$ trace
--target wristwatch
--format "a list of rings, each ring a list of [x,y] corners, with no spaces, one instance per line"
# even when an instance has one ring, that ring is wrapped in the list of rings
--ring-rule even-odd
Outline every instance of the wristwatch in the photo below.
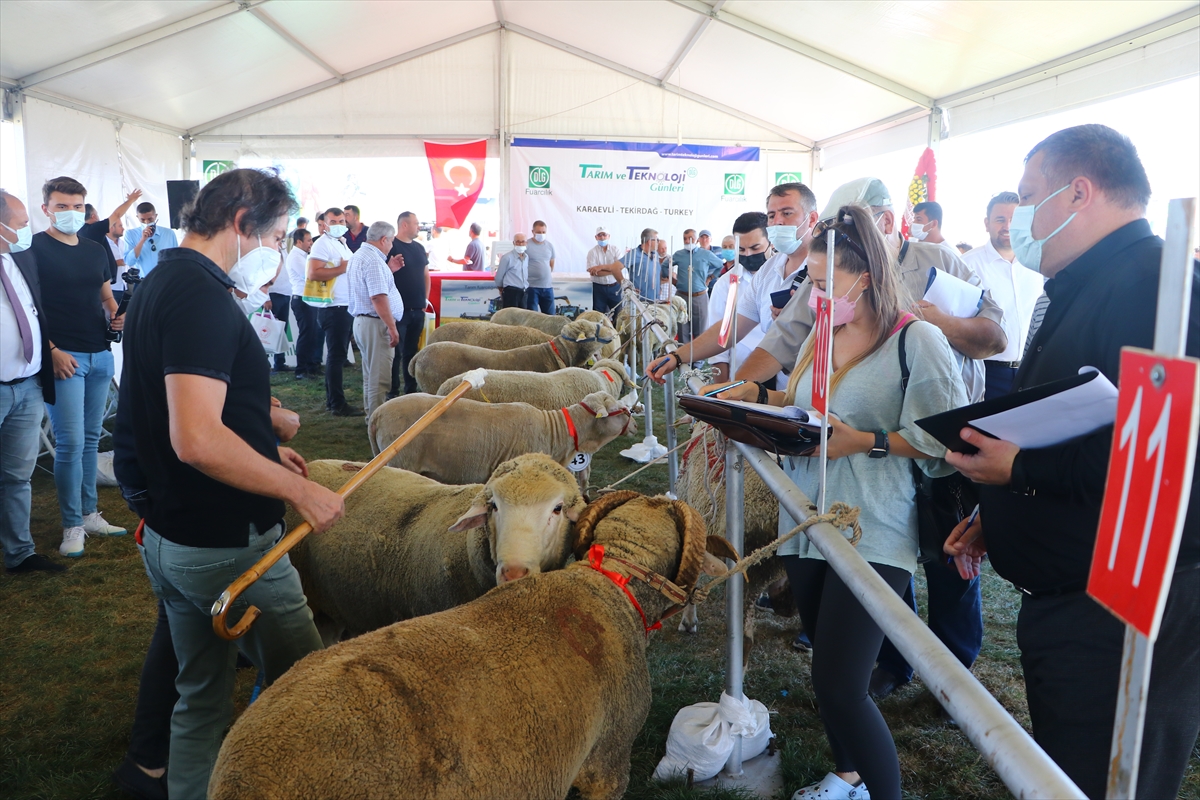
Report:
[[[883,458],[889,455],[890,447],[889,439],[887,433],[879,431],[874,433],[875,438],[875,442],[873,447],[868,454],[870,458]]]

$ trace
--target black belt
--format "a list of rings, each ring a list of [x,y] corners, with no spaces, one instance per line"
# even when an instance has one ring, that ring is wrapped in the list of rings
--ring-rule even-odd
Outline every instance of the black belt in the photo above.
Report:
[[[0,385],[9,386],[17,385],[36,376],[29,376],[7,381],[0,381]]]
[[[991,360],[986,360],[984,364],[1008,368],[1015,370],[1019,369],[1021,365],[1021,361],[1010,361],[1010,362]]]
[[[1036,599],[1053,598],[1085,591],[1087,587],[1087,581],[1086,579],[1050,589],[1037,591],[1032,591],[1013,583],[1012,586],[1019,591],[1032,599]]]

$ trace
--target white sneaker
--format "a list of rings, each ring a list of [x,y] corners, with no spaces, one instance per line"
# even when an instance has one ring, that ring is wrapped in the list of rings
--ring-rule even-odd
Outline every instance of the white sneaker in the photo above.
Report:
[[[870,796],[865,784],[852,785],[831,772],[826,775],[819,783],[815,783],[796,791],[792,796],[792,800],[870,800]]]
[[[66,557],[79,557],[83,555],[84,551],[84,540],[87,534],[84,527],[80,526],[65,528],[63,532],[63,540],[59,550],[60,555]]]
[[[127,534],[127,529],[109,524],[98,511],[83,516],[83,528],[86,533],[90,535],[107,536],[121,536]]]

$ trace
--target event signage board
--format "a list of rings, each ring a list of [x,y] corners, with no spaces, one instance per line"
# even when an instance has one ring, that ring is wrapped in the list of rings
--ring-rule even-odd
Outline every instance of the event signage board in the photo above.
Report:
[[[604,225],[621,253],[637,245],[642,229],[651,228],[677,250],[682,247],[682,233],[687,228],[712,230],[716,242],[731,229],[734,218],[747,211],[762,210],[769,180],[758,148],[633,142],[576,141],[518,138],[512,140],[510,180],[513,232],[530,233],[534,220],[546,221],[548,237],[556,249],[555,272],[582,272],[598,226]]]
[[[1190,358],[1170,358],[1144,349],[1122,348],[1118,405],[1106,488],[1088,585],[1088,594],[1151,641],[1156,638],[1170,584],[1192,484],[1200,395],[1200,361]]]
[[[202,165],[202,172],[205,183],[223,173],[237,168],[237,162],[230,160],[203,160]]]

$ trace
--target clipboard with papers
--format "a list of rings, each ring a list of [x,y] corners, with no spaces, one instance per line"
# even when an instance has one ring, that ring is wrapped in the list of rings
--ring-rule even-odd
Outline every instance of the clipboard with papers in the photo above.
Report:
[[[809,456],[819,445],[822,419],[820,413],[793,406],[778,407],[741,401],[719,399],[691,394],[678,394],[679,405],[694,417],[713,426],[730,438],[779,455]]]
[[[1052,446],[1086,435],[1115,422],[1118,392],[1116,387],[1094,367],[1082,367],[1078,374],[1001,397],[962,407],[915,421],[918,425],[952,451],[972,455],[979,450],[962,440],[959,434],[963,428],[970,427],[990,437],[1010,441],[1024,449],[1034,449]]]

